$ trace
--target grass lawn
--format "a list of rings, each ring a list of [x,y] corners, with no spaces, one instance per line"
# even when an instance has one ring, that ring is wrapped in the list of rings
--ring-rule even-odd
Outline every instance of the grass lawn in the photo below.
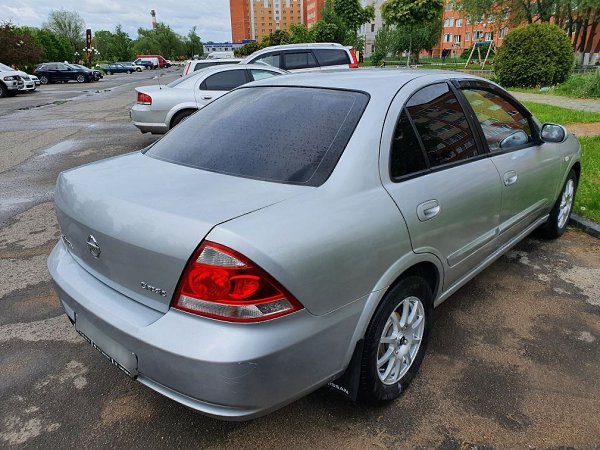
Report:
[[[527,93],[544,94],[581,98],[600,98],[600,68],[592,73],[580,74],[572,74],[567,81],[559,85],[540,88],[507,88],[512,91]]]
[[[524,101],[523,103],[542,123],[551,122],[566,125],[574,123],[583,123],[600,122],[600,113],[596,113],[565,108],[539,103]]]
[[[576,196],[576,200],[573,212],[597,223],[600,223],[600,135],[593,137],[583,137],[579,138],[582,146],[582,174],[578,189]]]

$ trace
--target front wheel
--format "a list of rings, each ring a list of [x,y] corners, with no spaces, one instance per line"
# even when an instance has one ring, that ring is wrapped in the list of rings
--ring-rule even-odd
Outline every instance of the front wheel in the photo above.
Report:
[[[133,72],[131,70],[127,70],[127,74],[131,74]]]
[[[4,98],[8,96],[8,90],[4,84],[0,83],[0,98]]]
[[[418,276],[411,275],[400,280],[384,298],[373,317],[366,334],[361,367],[361,377],[358,398],[367,403],[383,403],[396,399],[407,387],[419,369],[425,353],[433,316],[433,295],[426,281]]]
[[[566,180],[562,190],[545,224],[540,229],[542,236],[548,239],[556,239],[562,235],[566,229],[572,209],[577,189],[578,181],[577,175],[575,171],[571,170]]]
[[[47,76],[43,76],[43,75],[39,77],[40,83],[43,85],[49,84],[48,83],[49,80],[48,80]]]
[[[83,75],[77,75],[76,80],[78,83],[82,83],[85,82],[85,76]]]
[[[110,71],[105,72],[108,74],[106,75],[112,75],[112,72]]]

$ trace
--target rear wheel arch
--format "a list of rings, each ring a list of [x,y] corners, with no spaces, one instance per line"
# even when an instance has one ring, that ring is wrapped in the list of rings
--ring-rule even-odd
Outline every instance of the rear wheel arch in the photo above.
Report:
[[[198,109],[190,108],[185,108],[175,112],[171,117],[169,121],[169,129],[172,129],[174,127],[190,115],[196,112],[197,110]]]

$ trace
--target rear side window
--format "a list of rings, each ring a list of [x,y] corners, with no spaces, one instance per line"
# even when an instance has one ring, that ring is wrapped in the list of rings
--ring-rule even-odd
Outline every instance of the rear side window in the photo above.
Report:
[[[427,169],[427,163],[420,144],[405,109],[404,109],[401,114],[396,126],[392,143],[391,158],[390,166],[392,179],[398,178],[407,175],[420,172]]]
[[[406,107],[415,125],[422,142],[431,167],[457,162],[474,157],[478,155],[477,147],[471,130],[464,112],[457,99],[446,83],[440,83],[425,87],[415,93],[407,103]]]
[[[196,63],[194,70],[195,71],[208,67],[215,65],[217,63],[211,62],[203,62],[199,63]]]
[[[245,70],[241,69],[242,70],[231,70],[217,73],[208,77],[202,84],[201,89],[206,90],[211,90],[224,91],[231,90],[248,82]]]
[[[178,126],[177,133],[169,133],[148,150],[146,154],[159,159],[200,169],[237,176],[269,181],[314,186],[319,186],[329,177],[346,146],[368,102],[368,95],[359,92],[312,88],[286,87],[255,87],[236,90],[216,100],[200,110]]]
[[[306,52],[285,53],[283,56],[284,58],[284,67],[289,70],[316,67],[317,64],[311,51]]]
[[[320,66],[343,65],[349,65],[351,62],[348,54],[345,50],[339,49],[314,49],[313,51]]]
[[[263,70],[251,69],[250,71],[253,79],[254,81],[269,78],[279,74],[278,73],[265,70]]]

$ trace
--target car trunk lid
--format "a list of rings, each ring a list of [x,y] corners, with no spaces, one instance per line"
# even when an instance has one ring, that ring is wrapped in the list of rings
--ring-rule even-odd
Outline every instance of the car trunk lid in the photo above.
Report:
[[[55,198],[57,213],[65,245],[79,264],[101,281],[134,300],[166,313],[180,277],[189,258],[203,239],[214,226],[281,201],[305,191],[305,187],[260,181],[218,174],[162,161],[137,153],[110,159],[65,172],[59,176]]]

